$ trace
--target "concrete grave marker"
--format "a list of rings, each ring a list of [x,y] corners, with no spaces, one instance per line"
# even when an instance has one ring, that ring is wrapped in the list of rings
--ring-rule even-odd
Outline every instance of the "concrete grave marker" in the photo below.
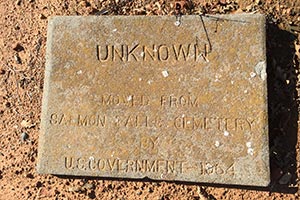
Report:
[[[38,160],[38,173],[67,175],[136,178],[148,177],[152,179],[231,184],[266,186],[269,182],[268,124],[267,111],[267,85],[266,74],[265,19],[263,15],[241,14],[240,15],[196,16],[182,16],[178,27],[175,16],[120,16],[56,17],[50,19],[48,29],[46,66]]]

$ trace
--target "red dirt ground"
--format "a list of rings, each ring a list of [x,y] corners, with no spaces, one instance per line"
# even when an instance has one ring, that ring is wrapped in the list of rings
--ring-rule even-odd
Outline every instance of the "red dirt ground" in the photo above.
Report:
[[[234,0],[213,0],[177,1],[182,7],[181,11],[175,10],[174,1],[162,0],[89,0],[85,1],[75,0],[1,0],[0,5],[0,199],[73,199],[157,199],[161,200],[172,199],[300,199],[299,170],[300,166],[299,153],[299,129],[298,125],[299,97],[297,90],[299,86],[298,78],[300,51],[300,1],[292,0]],[[139,181],[103,178],[99,179],[66,177],[60,177],[49,175],[38,175],[35,169],[36,165],[39,131],[45,60],[45,50],[47,26],[47,18],[56,15],[172,15],[179,12],[186,14],[195,14],[234,13],[238,12],[263,13],[267,15],[268,84],[269,98],[270,151],[272,182],[268,188],[210,185],[192,183]]]

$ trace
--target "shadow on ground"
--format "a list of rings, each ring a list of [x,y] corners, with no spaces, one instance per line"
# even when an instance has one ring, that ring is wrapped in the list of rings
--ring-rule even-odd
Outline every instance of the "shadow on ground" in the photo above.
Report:
[[[280,29],[276,26],[271,24],[267,26],[267,54],[268,66],[267,70],[268,76],[268,93],[269,115],[269,136],[270,154],[271,176],[271,182],[270,187],[271,191],[285,192],[289,193],[293,191],[294,189],[287,186],[289,184],[295,185],[297,177],[296,170],[296,149],[298,129],[298,99],[299,99],[296,88],[297,86],[297,71],[296,66],[300,67],[295,56],[294,41],[297,37],[286,31]]]

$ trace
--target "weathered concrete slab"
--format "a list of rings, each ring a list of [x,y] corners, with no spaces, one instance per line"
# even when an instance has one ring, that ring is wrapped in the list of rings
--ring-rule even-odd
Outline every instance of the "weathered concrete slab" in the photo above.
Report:
[[[242,15],[209,16],[182,16],[180,25],[176,27],[175,16],[149,16],[56,17],[49,20],[47,50],[47,58],[38,161],[38,172],[43,173],[73,175],[138,178],[148,177],[154,179],[265,186],[269,183],[269,168],[265,36],[265,18],[261,15]]]

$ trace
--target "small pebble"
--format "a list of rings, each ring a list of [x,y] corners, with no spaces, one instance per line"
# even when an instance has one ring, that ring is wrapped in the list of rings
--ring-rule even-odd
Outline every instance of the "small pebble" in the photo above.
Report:
[[[93,189],[94,188],[94,184],[90,183],[85,183],[82,188],[86,189],[90,190],[88,189]]]
[[[17,0],[16,3],[16,5],[20,6],[21,4],[21,0]]]
[[[21,125],[22,127],[27,128],[31,128],[35,126],[35,124],[34,124],[30,121],[26,120],[22,120]]]
[[[24,131],[21,135],[21,141],[24,142],[29,138],[29,135],[25,132]]]
[[[21,59],[17,53],[16,55],[15,53],[14,58],[17,64],[22,64],[22,63]]]
[[[260,5],[262,3],[261,0],[255,0],[255,4]]]
[[[75,187],[70,187],[68,190],[71,192],[78,192],[82,191],[82,187],[80,186],[73,186]]]

